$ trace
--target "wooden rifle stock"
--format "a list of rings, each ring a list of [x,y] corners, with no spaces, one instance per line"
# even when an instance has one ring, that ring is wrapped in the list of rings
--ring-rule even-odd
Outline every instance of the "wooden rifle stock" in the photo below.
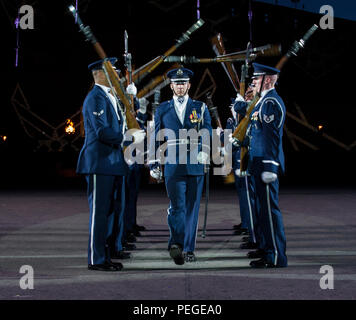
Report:
[[[237,93],[238,91],[239,83],[239,79],[237,73],[233,64],[229,61],[225,62],[221,62],[222,65],[229,78],[230,81],[234,88]],[[213,46],[213,49],[216,55],[218,56],[222,55],[226,53],[225,48],[223,42],[222,36],[219,32],[217,35],[210,39]]]
[[[137,72],[133,74],[133,81],[137,82],[137,83],[141,81],[141,80],[155,69],[163,62],[165,58],[172,54],[175,50],[188,40],[190,39],[190,35],[204,24],[204,20],[200,19],[195,23],[185,32],[184,32],[174,45],[170,48],[162,55],[157,57],[151,61],[141,68],[139,68]]]
[[[114,69],[110,61],[106,60],[103,64],[105,70],[108,75],[109,79],[109,81],[113,87],[119,99],[123,104],[125,107],[125,111],[124,109],[128,129],[140,129],[140,127],[136,119],[136,114],[133,107],[133,104],[126,95],[123,89],[121,84],[120,79],[117,73]]]
[[[279,44],[270,44],[260,47],[252,48],[250,51],[250,60],[256,59],[257,57],[266,56],[276,56],[280,55],[281,51],[281,45]],[[230,61],[240,61],[245,59],[246,57],[247,50],[243,51],[221,55],[216,57],[217,61],[217,62]]]
[[[108,58],[104,50],[93,34],[89,26],[85,26],[82,21],[80,17],[73,6],[69,6],[69,9],[73,15],[73,17],[77,19],[77,22],[81,32],[83,33],[87,41],[90,41],[100,58],[104,60],[103,65],[104,71],[107,77],[108,82],[111,84],[115,92],[114,92],[119,98],[123,104],[125,108],[124,112],[126,117],[127,125],[128,129],[140,129],[135,117],[135,112],[132,104],[127,97],[123,88],[119,77]]]
[[[140,98],[144,97],[147,94],[155,88],[164,81],[166,80],[165,74],[170,70],[179,67],[179,64],[174,64],[173,66],[166,71],[163,75],[157,76],[152,80],[143,88],[138,92],[137,97]]]

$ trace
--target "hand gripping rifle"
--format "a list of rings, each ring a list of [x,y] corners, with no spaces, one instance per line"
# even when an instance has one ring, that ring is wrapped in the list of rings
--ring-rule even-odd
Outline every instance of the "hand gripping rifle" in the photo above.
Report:
[[[156,68],[170,55],[184,43],[188,40],[190,39],[190,35],[198,29],[204,24],[204,20],[200,19],[190,27],[187,31],[183,33],[179,39],[177,40],[175,45],[174,45],[170,48],[162,55],[155,58],[145,65],[136,70],[133,74],[133,81],[134,81],[138,83],[146,76],[150,73]]]
[[[103,65],[103,69],[107,79],[114,92],[116,97],[122,102],[125,108],[123,114],[126,118],[127,125],[128,129],[141,129],[135,118],[135,113],[133,105],[128,98],[122,85],[121,80],[113,67],[106,54],[102,47],[93,34],[89,26],[85,26],[76,11],[73,5],[69,6],[70,11],[76,19],[81,32],[85,35],[86,41],[90,41],[100,58],[104,60]],[[120,103],[118,103],[118,107],[120,107]]]
[[[248,104],[245,117],[241,120],[238,126],[233,133],[232,136],[242,143],[244,141],[247,129],[251,119],[250,116],[256,104],[259,100],[261,96],[261,90],[263,85],[264,77],[261,84],[261,88],[259,93],[257,93],[253,100]],[[277,69],[281,70],[281,69],[289,59],[292,56],[296,56],[299,50],[304,47],[305,43],[310,37],[318,28],[318,27],[315,23],[299,41],[295,41],[291,47],[285,55],[279,61],[276,66]],[[244,157],[244,159],[241,159],[240,166],[240,175],[242,176],[246,175],[247,165],[247,157]]]

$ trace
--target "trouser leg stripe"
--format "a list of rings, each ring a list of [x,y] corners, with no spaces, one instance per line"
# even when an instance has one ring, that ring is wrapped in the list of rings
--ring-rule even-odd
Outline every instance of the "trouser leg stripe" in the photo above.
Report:
[[[249,211],[250,218],[250,222],[252,234],[252,239],[254,243],[256,243],[256,239],[254,229],[254,223],[253,218],[251,205],[250,198],[248,182],[248,180],[247,176],[245,176],[245,180],[247,196]]]
[[[267,202],[268,210],[270,225],[272,239],[275,252],[274,266],[275,265],[277,265],[278,253],[276,245],[275,236],[273,225],[271,209],[269,191],[269,186],[267,183],[266,187],[267,197]]]
[[[94,241],[94,225],[96,209],[96,176],[94,173],[93,178],[93,195],[92,212],[91,231],[91,238],[90,242],[91,254],[91,264],[94,264],[94,249],[93,245]]]

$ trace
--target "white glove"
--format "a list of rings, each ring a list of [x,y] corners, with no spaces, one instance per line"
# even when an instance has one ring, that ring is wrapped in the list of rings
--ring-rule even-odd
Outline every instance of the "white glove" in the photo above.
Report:
[[[238,92],[236,96],[235,102],[241,101],[245,101],[245,100]]]
[[[138,130],[134,132],[133,131],[132,135],[134,138],[133,144],[134,142],[134,144],[138,144],[142,142],[144,139],[146,135],[145,131],[143,130]]]
[[[217,135],[220,136],[223,131],[224,131],[223,128],[219,127],[217,127],[216,130]]]
[[[261,177],[262,181],[267,184],[273,182],[277,179],[277,175],[276,173],[264,171],[263,173],[262,171]]]
[[[155,168],[151,170],[150,169],[150,173],[151,177],[152,177],[157,180],[161,179],[161,171],[159,167],[158,167],[156,168]]]
[[[235,172],[236,175],[239,176],[240,176],[240,172],[241,174],[240,169],[236,169]]]
[[[201,151],[201,152],[198,153],[197,157],[197,161],[202,164],[206,164],[209,156],[208,155],[207,153]]]
[[[127,93],[132,95],[135,96],[136,96],[137,92],[137,89],[134,83],[132,83],[128,85],[126,89],[126,91]]]
[[[142,97],[144,98],[140,98],[139,101],[139,112],[142,112],[140,113],[145,114],[147,110],[147,105],[148,107],[149,102],[146,98]]]
[[[231,134],[229,134],[229,142],[233,144],[231,145],[237,146],[235,147],[239,147],[240,145],[239,141],[235,138],[231,136],[233,135]]]

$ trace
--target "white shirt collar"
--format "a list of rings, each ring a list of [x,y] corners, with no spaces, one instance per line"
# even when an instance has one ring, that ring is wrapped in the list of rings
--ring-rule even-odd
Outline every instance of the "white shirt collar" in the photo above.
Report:
[[[274,89],[274,87],[271,88],[267,90],[263,90],[261,94],[261,97],[264,97],[266,94]]]
[[[179,103],[178,100],[178,96],[174,95],[173,98],[175,103],[178,105],[185,105],[189,97],[187,93],[184,97],[184,100],[182,104]]]
[[[112,88],[96,83],[94,84],[96,85],[103,89],[105,93],[110,93],[111,89]]]

